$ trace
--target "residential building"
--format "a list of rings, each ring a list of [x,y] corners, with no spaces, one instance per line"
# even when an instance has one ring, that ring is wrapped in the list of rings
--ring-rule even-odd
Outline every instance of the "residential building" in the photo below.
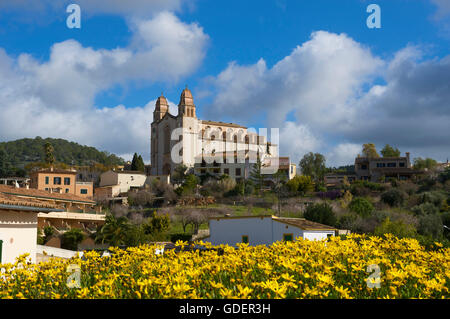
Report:
[[[114,197],[122,193],[128,192],[131,188],[139,188],[143,187],[146,181],[147,177],[145,172],[135,171],[127,171],[112,171],[104,172],[100,177],[100,187],[95,189],[96,194],[108,194],[108,196]]]
[[[45,190],[41,190],[32,188],[18,188],[10,186],[4,185],[0,185],[0,194],[11,195],[23,199],[37,200],[61,207],[68,212],[93,212],[97,209],[96,202],[88,198],[83,197],[69,193],[52,193]]]
[[[278,156],[278,146],[267,141],[265,137],[250,131],[245,127],[238,124],[201,120],[196,117],[196,108],[191,91],[186,88],[181,93],[177,116],[170,114],[167,99],[161,95],[157,100],[151,125],[151,176],[170,175],[178,164],[184,164],[191,170],[205,158],[213,154],[230,154],[226,164],[230,164],[234,158],[233,153],[238,152],[243,158],[246,151],[252,151],[259,154],[262,159],[267,156]],[[236,167],[233,174],[230,167],[223,167],[223,169],[230,169],[230,175],[243,175],[242,167]]]
[[[52,203],[31,198],[22,198],[12,195],[0,193],[0,264],[10,263],[14,263],[16,258],[24,254],[28,253],[32,263],[36,261],[37,233],[38,225],[38,213],[45,214],[53,211],[63,211],[58,206]]]
[[[247,243],[250,245],[269,245],[277,241],[291,241],[295,239],[300,238],[311,240],[321,240],[335,235],[336,229],[330,226],[312,222],[302,218],[287,218],[272,216],[240,216],[236,217],[213,217],[209,219],[210,236],[204,240],[210,242],[214,245],[226,244],[234,246],[238,243]]]
[[[262,163],[263,168],[262,172],[264,176],[266,181],[272,181],[274,177],[274,174],[280,172],[286,180],[290,180],[296,176],[296,164],[290,162],[290,157],[266,157]]]
[[[406,151],[406,157],[380,157],[376,158],[360,157],[355,158],[355,172],[358,180],[365,180],[375,182],[383,181],[383,179],[394,178],[401,180],[406,180],[417,174],[421,173],[421,171],[412,169],[410,159],[410,153]]]
[[[346,178],[349,183],[351,183],[357,179],[357,175],[355,173],[341,172],[337,173],[330,173],[325,175],[324,177],[324,181],[327,187],[333,187],[342,185],[343,182]]]
[[[64,170],[51,168],[49,169],[38,170],[30,172],[30,188],[41,190],[44,190],[51,193],[58,193],[71,194],[86,198],[93,199],[93,182],[81,182],[77,181],[77,171],[73,170]]]

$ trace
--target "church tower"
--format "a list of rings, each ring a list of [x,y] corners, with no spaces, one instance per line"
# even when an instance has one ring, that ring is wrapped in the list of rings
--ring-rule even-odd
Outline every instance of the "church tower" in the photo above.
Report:
[[[193,97],[191,91],[186,87],[182,92],[180,97],[180,101],[178,107],[178,115],[180,116],[187,117],[191,117],[195,118],[196,117],[195,106],[193,101]]]
[[[162,119],[164,116],[168,111],[169,106],[167,101],[165,97],[164,97],[162,93],[161,96],[157,98],[155,109],[153,113],[153,121],[155,122]]]

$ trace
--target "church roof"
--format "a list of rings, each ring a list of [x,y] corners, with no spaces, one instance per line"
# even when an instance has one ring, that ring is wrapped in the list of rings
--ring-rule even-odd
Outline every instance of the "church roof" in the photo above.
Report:
[[[179,106],[180,105],[194,106],[193,97],[191,91],[186,87],[182,92],[180,98]]]
[[[159,96],[156,102],[156,109],[161,108],[159,107],[163,106],[167,108],[168,108],[168,103],[165,97],[161,94],[160,98]]]

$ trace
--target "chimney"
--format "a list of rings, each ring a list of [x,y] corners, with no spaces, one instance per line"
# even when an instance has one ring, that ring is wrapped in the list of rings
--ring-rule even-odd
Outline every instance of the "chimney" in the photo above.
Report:
[[[410,167],[410,153],[409,152],[405,152],[407,160],[407,167]]]

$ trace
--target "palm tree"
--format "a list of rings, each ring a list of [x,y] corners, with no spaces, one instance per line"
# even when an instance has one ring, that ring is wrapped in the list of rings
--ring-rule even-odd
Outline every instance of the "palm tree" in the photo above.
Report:
[[[128,219],[124,216],[117,218],[112,215],[108,215],[105,219],[105,223],[97,233],[95,241],[103,244],[106,243],[110,244],[112,246],[116,246],[125,245],[127,240],[127,234],[130,229],[130,224],[128,223]]]

